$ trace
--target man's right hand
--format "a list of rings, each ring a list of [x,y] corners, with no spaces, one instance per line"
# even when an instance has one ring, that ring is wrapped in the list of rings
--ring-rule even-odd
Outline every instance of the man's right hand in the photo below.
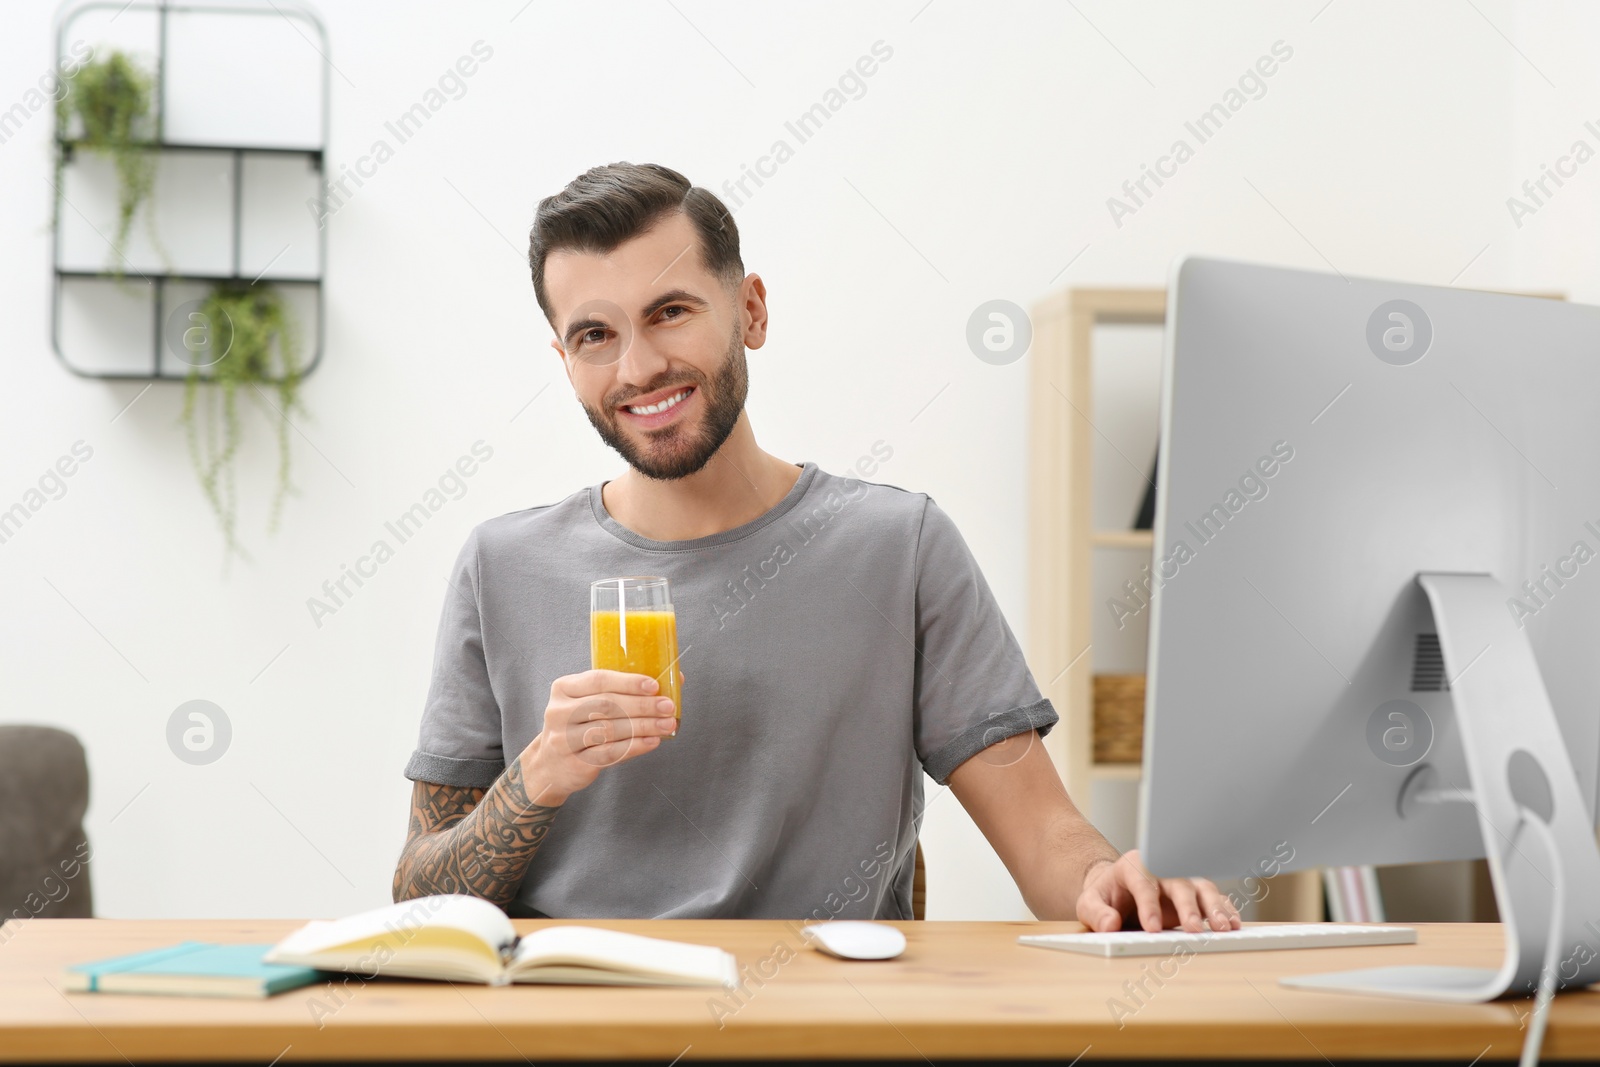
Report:
[[[553,683],[542,730],[521,753],[525,785],[536,804],[555,805],[592,783],[604,769],[658,748],[661,736],[673,734],[678,726],[672,700],[658,695],[659,683],[651,676],[600,669],[559,677]]]

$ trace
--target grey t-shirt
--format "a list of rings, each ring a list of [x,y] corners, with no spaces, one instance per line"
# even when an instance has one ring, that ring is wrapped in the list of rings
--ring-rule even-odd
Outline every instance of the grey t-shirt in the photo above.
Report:
[[[560,501],[484,520],[469,535],[450,574],[417,749],[403,771],[408,779],[486,789],[539,731],[554,679],[589,669],[589,584],[606,577],[654,574],[670,578],[684,681],[680,730],[652,752],[603,770],[593,784],[568,798],[527,871],[511,913],[558,917],[910,918],[914,844],[923,809],[922,770],[942,784],[962,761],[1016,733],[1050,730],[1058,715],[1042,696],[979,568],[950,518],[925,494],[829,474],[807,461],[790,493],[758,519],[719,534],[668,543],[638,536],[607,514],[598,484]]]

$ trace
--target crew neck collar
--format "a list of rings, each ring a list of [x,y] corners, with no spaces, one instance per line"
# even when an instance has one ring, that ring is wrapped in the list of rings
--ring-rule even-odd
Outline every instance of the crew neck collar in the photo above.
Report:
[[[721,532],[687,540],[663,541],[646,538],[627,528],[612,517],[604,506],[602,492],[605,481],[589,487],[591,510],[598,525],[611,535],[628,544],[648,551],[677,552],[690,551],[731,543],[757,532],[780,518],[796,506],[819,474],[819,469],[813,461],[806,461],[801,464],[801,472],[795,483],[782,499],[765,513],[746,523]]]

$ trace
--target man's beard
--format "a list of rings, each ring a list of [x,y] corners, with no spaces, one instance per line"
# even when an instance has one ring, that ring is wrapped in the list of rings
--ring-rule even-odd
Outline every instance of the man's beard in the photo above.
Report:
[[[642,396],[675,385],[693,385],[702,398],[704,411],[702,430],[697,434],[682,422],[649,433],[642,443],[623,433],[614,404],[601,413],[583,402],[584,412],[600,437],[640,474],[655,480],[666,481],[688,477],[703,469],[733,431],[746,403],[748,384],[747,366],[742,335],[736,331],[725,357],[713,380],[694,369],[672,374],[635,394]]]

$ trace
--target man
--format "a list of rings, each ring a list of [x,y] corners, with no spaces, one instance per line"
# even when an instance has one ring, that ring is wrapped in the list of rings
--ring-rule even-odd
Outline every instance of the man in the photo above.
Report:
[[[493,518],[476,526],[456,560],[443,613],[419,746],[404,771],[415,782],[410,829],[394,878],[395,900],[444,891],[477,894],[522,917],[650,917],[907,918],[924,771],[952,790],[994,847],[1038,918],[1079,919],[1094,929],[1237,928],[1238,912],[1210,881],[1152,878],[1132,852],[1121,855],[1076,811],[1039,740],[1058,719],[1038,689],[983,577],[953,523],[927,495],[837,476],[763,452],[746,413],[747,351],[764,345],[769,320],[763,279],[743,270],[736,226],[719,199],[663,166],[620,163],[592,169],[540,203],[529,239],[533,286],[570,384],[597,432],[629,465],[620,476],[551,504]],[[647,676],[589,669],[589,582],[638,573],[668,576],[673,588],[682,665],[683,716]]]

